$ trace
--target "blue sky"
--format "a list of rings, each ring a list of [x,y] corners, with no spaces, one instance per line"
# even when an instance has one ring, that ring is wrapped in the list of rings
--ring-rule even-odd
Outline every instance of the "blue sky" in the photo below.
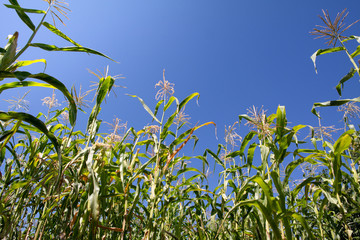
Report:
[[[175,84],[175,96],[181,99],[194,92],[200,92],[199,107],[194,100],[186,109],[186,113],[190,115],[192,124],[214,121],[218,128],[218,141],[215,136],[213,127],[207,127],[198,131],[199,141],[198,155],[207,147],[216,150],[217,143],[222,142],[224,125],[231,125],[252,106],[268,108],[268,113],[275,113],[278,105],[285,105],[290,125],[305,124],[317,125],[317,118],[310,112],[313,102],[339,99],[335,89],[336,83],[352,68],[344,53],[318,57],[318,74],[316,75],[310,57],[317,49],[327,47],[322,40],[315,40],[309,33],[316,24],[323,24],[317,16],[321,14],[321,9],[327,9],[333,18],[346,7],[350,13],[345,22],[349,24],[360,18],[358,13],[360,1],[336,1],[332,0],[304,1],[252,1],[230,0],[223,1],[207,0],[152,0],[109,0],[103,1],[79,0],[68,1],[71,11],[65,27],[58,22],[59,29],[82,45],[103,52],[120,63],[115,63],[97,56],[77,53],[44,52],[39,49],[30,49],[20,59],[46,58],[48,62],[46,72],[62,81],[69,87],[82,85],[84,90],[89,89],[90,81],[96,81],[95,77],[88,73],[87,69],[103,71],[108,64],[112,75],[123,74],[124,79],[119,79],[117,83],[128,88],[116,88],[117,97],[111,96],[103,107],[102,118],[110,123],[115,116],[137,129],[147,124],[151,118],[143,118],[146,114],[139,101],[124,94],[134,94],[142,97],[149,106],[154,107],[156,90],[154,86],[162,77],[162,70],[166,68],[166,79]],[[14,11],[0,5],[0,45],[5,46],[6,36],[16,31],[20,32],[19,43],[21,47],[30,35],[29,30],[17,17]],[[31,112],[38,112],[42,109],[40,99],[51,94],[49,90],[32,89],[29,95]],[[33,41],[68,47],[68,43],[54,36],[44,28]],[[336,112],[335,108],[320,110],[324,118],[324,125],[341,125],[341,114]],[[350,98],[359,96],[359,87],[358,76],[345,85],[343,96]],[[47,3],[40,1],[19,1],[20,5],[26,7],[46,9]],[[2,100],[22,94],[19,90],[13,90],[1,95],[1,109],[5,110],[8,104]],[[346,32],[351,35],[360,35],[360,22]],[[44,67],[40,64],[26,69],[32,72],[41,72]],[[80,114],[78,125],[82,126],[84,116]],[[35,24],[39,17],[33,15]],[[243,126],[240,132],[247,132]]]

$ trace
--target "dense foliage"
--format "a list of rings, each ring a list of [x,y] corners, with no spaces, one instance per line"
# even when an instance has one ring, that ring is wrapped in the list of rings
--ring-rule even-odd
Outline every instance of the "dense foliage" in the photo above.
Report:
[[[237,124],[245,123],[249,128],[248,134],[241,139],[235,131],[235,125],[226,128],[225,144],[220,144],[217,150],[206,149],[203,154],[196,156],[187,156],[184,146],[191,145],[195,147],[198,140],[195,134],[198,129],[215,123],[211,122],[190,126],[184,110],[188,102],[200,97],[197,92],[180,101],[174,96],[173,85],[164,78],[157,85],[160,89],[156,96],[159,101],[152,111],[141,98],[134,96],[144,108],[146,114],[150,114],[153,122],[141,129],[128,128],[117,120],[112,124],[113,132],[100,134],[99,129],[103,123],[99,117],[101,105],[110,91],[115,87],[115,77],[98,75],[99,81],[96,89],[94,106],[89,116],[85,132],[75,130],[77,111],[86,105],[81,94],[74,89],[70,90],[60,81],[45,73],[33,73],[17,70],[21,67],[46,60],[18,61],[19,56],[30,47],[35,47],[48,51],[62,51],[85,52],[107,57],[100,52],[81,46],[45,20],[50,13],[55,19],[66,13],[67,8],[62,1],[47,0],[49,7],[46,11],[22,8],[16,0],[10,0],[6,7],[17,12],[20,19],[33,31],[25,46],[17,51],[18,32],[13,34],[4,48],[0,48],[0,80],[14,80],[0,85],[0,92],[14,88],[38,86],[53,89],[62,93],[68,102],[68,107],[56,108],[55,95],[43,100],[48,107],[48,113],[34,116],[24,112],[0,111],[0,239],[360,239],[360,213],[359,156],[360,134],[348,119],[359,111],[355,104],[360,98],[338,100],[314,104],[313,112],[320,117],[315,108],[326,106],[343,106],[345,131],[332,142],[327,128],[301,125],[289,126],[287,121],[285,107],[279,106],[275,114],[267,116],[263,110],[254,108],[246,115],[240,115]],[[328,14],[324,12],[323,22],[327,25],[322,29],[314,29],[314,33],[327,38],[332,47],[316,51],[312,57],[314,64],[317,56],[328,53],[342,51],[348,56],[353,67],[336,88],[341,96],[344,83],[360,72],[355,60],[360,53],[360,44],[352,54],[345,46],[346,41],[354,40],[360,43],[360,36],[343,37],[343,11],[332,23]],[[75,46],[69,47],[60,47],[32,41],[40,27],[44,27]],[[207,180],[208,161],[215,161],[216,166],[221,168],[217,187],[211,189]],[[313,131],[307,142],[298,139],[299,130],[309,128]],[[188,161],[196,159],[204,164],[202,169],[193,168]],[[29,14],[39,14],[44,16],[36,26],[32,21]],[[303,179],[292,179],[292,174],[303,171]],[[19,109],[27,107],[25,101],[19,101]],[[260,159],[261,165],[253,165],[254,159]]]

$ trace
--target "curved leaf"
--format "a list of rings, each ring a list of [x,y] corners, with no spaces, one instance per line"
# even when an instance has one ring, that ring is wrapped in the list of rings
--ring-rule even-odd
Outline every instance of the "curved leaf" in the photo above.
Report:
[[[41,83],[30,81],[22,81],[20,82],[13,82],[0,85],[0,93],[1,95],[2,91],[13,88],[22,87],[28,87],[32,86],[43,87],[52,88],[54,89],[55,87],[49,84]]]
[[[128,96],[133,97],[139,98],[138,99],[141,103],[142,104],[144,109],[148,112],[153,119],[160,124],[162,124],[156,117],[152,111],[150,109],[145,103],[142,98],[139,97],[135,95],[129,95],[128,93]]]
[[[19,71],[15,72],[7,72],[3,71],[1,72],[0,73],[0,79],[3,78],[16,78],[22,81],[27,78],[32,78],[36,79],[41,80],[51,85],[57,89],[62,92],[67,99],[69,103],[69,120],[71,125],[74,126],[75,124],[77,111],[76,104],[72,96],[63,83],[51,76],[44,73],[32,74],[28,72],[23,72]]]
[[[343,47],[333,47],[335,48],[324,49],[320,49],[315,52],[311,57],[311,61],[312,60],[314,65],[315,71],[317,74],[316,59],[317,56],[329,53],[341,51],[345,50],[345,48]]]
[[[344,85],[344,83],[353,77],[356,72],[357,71],[353,68],[351,68],[351,69],[347,75],[342,78],[336,87],[336,89],[338,93],[341,97],[342,94],[342,92]]]
[[[101,56],[109,59],[115,62],[117,62],[114,60],[102,53],[92,49],[84,47],[77,47],[79,46],[73,47],[66,47],[60,48],[54,45],[50,45],[41,43],[31,43],[30,46],[35,47],[37,47],[47,51],[58,51],[79,52],[83,52],[87,53]]]
[[[322,107],[335,106],[339,106],[347,103],[352,101],[353,102],[360,102],[360,97],[356,97],[358,98],[349,99],[345,99],[329,101],[318,103],[314,103],[311,112],[314,114],[318,117],[320,117],[320,116],[315,109],[317,107]]]
[[[2,121],[17,120],[26,122],[32,125],[38,129],[46,135],[51,141],[54,145],[54,146],[59,155],[60,153],[59,151],[58,153],[59,147],[59,145],[56,137],[50,132],[48,130],[45,124],[39,119],[27,113],[19,112],[15,112],[9,111],[11,112],[6,112],[0,111],[0,120]]]
[[[179,112],[184,106],[185,108],[185,106],[190,100],[196,96],[197,96],[197,100],[198,100],[200,96],[199,93],[195,92],[196,93],[193,93],[184,99],[179,105]]]
[[[44,63],[45,66],[44,71],[45,71],[47,64],[46,60],[44,59],[38,59],[34,60],[29,60],[17,61],[16,63],[9,67],[7,71],[12,72],[16,70],[17,68],[30,65],[34,63],[36,63],[40,62]]]

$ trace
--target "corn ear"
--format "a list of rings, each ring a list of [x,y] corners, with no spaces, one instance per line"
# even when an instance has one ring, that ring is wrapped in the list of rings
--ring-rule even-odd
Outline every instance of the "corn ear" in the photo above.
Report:
[[[0,54],[0,71],[4,71],[5,70],[13,63],[15,59],[14,58],[16,54],[17,43],[18,35],[19,35],[18,32],[15,32],[14,35],[9,36],[9,40],[7,44],[4,49],[6,52],[2,54]]]

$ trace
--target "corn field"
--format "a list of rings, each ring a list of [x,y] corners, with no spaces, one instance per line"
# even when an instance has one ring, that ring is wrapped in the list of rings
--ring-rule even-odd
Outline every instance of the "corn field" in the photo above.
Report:
[[[290,126],[284,106],[278,106],[276,113],[267,115],[265,111],[254,107],[244,114],[238,116],[238,121],[225,129],[225,144],[219,144],[217,149],[207,149],[198,155],[189,155],[187,149],[196,147],[198,140],[197,129],[216,126],[212,121],[190,125],[184,111],[187,104],[199,99],[199,93],[193,93],[183,99],[175,98],[172,84],[166,80],[164,71],[162,80],[157,84],[156,105],[153,110],[139,96],[131,95],[144,109],[144,114],[150,115],[152,122],[140,129],[134,129],[116,119],[112,125],[113,132],[104,133],[99,130],[105,123],[100,118],[101,107],[107,96],[115,87],[116,76],[94,74],[98,77],[92,109],[88,117],[85,131],[77,130],[77,115],[87,104],[75,88],[69,89],[59,80],[45,73],[32,73],[18,69],[39,62],[47,63],[44,59],[21,61],[20,56],[30,48],[48,51],[83,52],[111,59],[106,55],[77,43],[46,20],[51,17],[60,22],[67,9],[63,2],[47,0],[48,10],[22,8],[16,0],[10,0],[3,7],[16,12],[23,23],[33,32],[24,46],[18,46],[19,32],[10,35],[6,46],[0,49],[0,80],[9,80],[0,84],[0,93],[8,89],[39,87],[51,89],[64,96],[67,101],[66,107],[56,109],[55,95],[42,100],[49,110],[36,116],[25,112],[0,110],[0,239],[7,239],[247,239],[360,239],[360,184],[359,180],[360,136],[357,127],[350,123],[349,117],[358,117],[359,109],[356,104],[360,98],[344,99],[313,104],[312,112],[320,118],[318,108],[323,107],[340,107],[344,113],[344,130],[332,138],[328,128],[303,125]],[[360,74],[357,58],[360,53],[360,36],[343,36],[342,22],[345,12],[340,12],[333,23],[325,10],[322,19],[326,27],[314,29],[313,34],[326,38],[330,48],[317,50],[311,58],[315,64],[318,56],[335,52],[341,52],[346,55],[352,68],[339,82],[336,88],[340,96],[345,82]],[[43,43],[34,43],[33,39],[41,27],[74,45],[70,47],[60,47]],[[215,188],[210,188],[208,170],[213,161],[220,170]],[[237,126],[248,127],[248,133],[242,138],[235,131]],[[349,40],[358,44],[357,48],[353,51],[345,46]],[[300,130],[310,130],[311,134],[305,139],[300,139]],[[36,25],[32,19],[33,13],[43,17]],[[199,169],[191,166],[191,161],[201,162],[203,167]],[[18,104],[24,104],[15,110],[27,107],[24,99]],[[295,172],[302,172],[302,178],[294,178]]]

